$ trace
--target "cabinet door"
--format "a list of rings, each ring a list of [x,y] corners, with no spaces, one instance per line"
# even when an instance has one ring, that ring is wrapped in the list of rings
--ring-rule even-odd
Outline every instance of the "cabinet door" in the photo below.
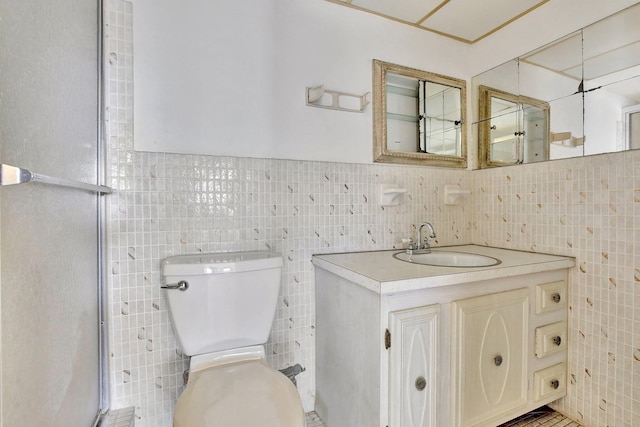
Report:
[[[527,340],[529,306],[528,289],[519,289],[511,291],[487,295],[452,302],[452,345],[454,392],[454,417],[456,426],[468,426],[491,425],[491,420],[512,413],[527,403]]]
[[[496,116],[491,117],[490,126],[489,154],[491,163],[502,164],[515,164],[519,162],[520,128],[520,122],[519,105],[515,102],[493,97],[491,101],[492,111],[496,111]]]
[[[389,314],[389,320],[391,339],[389,359],[389,426],[398,427],[436,427],[435,399],[436,395],[436,357],[437,353],[439,305],[432,305],[412,309],[396,311]]]

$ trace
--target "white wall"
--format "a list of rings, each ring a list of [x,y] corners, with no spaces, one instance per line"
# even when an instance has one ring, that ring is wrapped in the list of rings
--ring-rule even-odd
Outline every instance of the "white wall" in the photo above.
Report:
[[[305,106],[305,87],[323,84],[328,89],[361,94],[372,91],[372,58],[460,78],[467,78],[465,65],[471,46],[421,30],[324,1],[272,0],[253,2],[191,0],[184,2],[165,0],[136,0],[134,4],[134,37],[135,149],[141,151],[178,152],[267,158],[300,159],[363,163],[372,163],[372,109],[370,105],[363,114],[319,109]]]
[[[630,0],[614,0],[606,2],[572,0],[537,9],[520,20],[472,46],[375,16],[324,1],[266,0],[255,4],[228,0],[213,2],[190,0],[186,2],[136,0],[134,4],[135,96],[135,148],[139,151],[226,155],[265,158],[298,159],[364,163],[372,162],[372,110],[370,105],[363,114],[316,109],[305,105],[305,87],[324,84],[325,88],[358,94],[370,92],[372,87],[371,62],[374,58],[465,79],[556,39],[634,3]],[[470,165],[474,162],[475,146],[470,139]]]
[[[585,155],[619,151],[623,145],[624,135],[624,128],[622,127],[623,117],[623,108],[637,104],[636,100],[610,92],[604,88],[585,94],[585,119],[584,124],[587,140],[585,143]]]

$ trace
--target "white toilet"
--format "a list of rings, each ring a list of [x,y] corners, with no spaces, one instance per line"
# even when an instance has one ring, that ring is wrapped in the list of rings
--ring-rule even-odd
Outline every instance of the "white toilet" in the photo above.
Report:
[[[178,400],[174,414],[174,427],[304,427],[305,423],[303,408],[296,388],[287,377],[266,364],[263,344],[267,341],[273,321],[280,284],[283,261],[279,255],[266,252],[241,252],[169,257],[163,261],[162,268],[173,325],[183,353],[191,357],[189,379],[186,388]]]

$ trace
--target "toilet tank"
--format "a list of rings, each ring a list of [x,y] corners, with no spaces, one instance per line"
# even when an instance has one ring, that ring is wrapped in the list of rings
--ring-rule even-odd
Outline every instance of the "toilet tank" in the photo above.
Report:
[[[167,289],[166,293],[173,325],[183,353],[189,356],[248,346],[265,344],[268,339],[275,313],[280,284],[283,261],[279,254],[268,252],[235,252],[177,256],[165,259],[162,263],[162,272],[165,284],[172,284],[185,280],[189,287],[184,291],[173,289]]]

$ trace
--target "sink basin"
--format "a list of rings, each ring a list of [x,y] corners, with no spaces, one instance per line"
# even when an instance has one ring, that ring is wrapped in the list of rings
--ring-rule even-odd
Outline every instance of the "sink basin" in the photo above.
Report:
[[[429,253],[415,253],[410,255],[405,252],[394,253],[393,257],[399,260],[407,262],[434,266],[455,267],[483,267],[496,265],[502,262],[498,259],[483,255],[468,253],[448,251],[439,251],[433,250]]]

